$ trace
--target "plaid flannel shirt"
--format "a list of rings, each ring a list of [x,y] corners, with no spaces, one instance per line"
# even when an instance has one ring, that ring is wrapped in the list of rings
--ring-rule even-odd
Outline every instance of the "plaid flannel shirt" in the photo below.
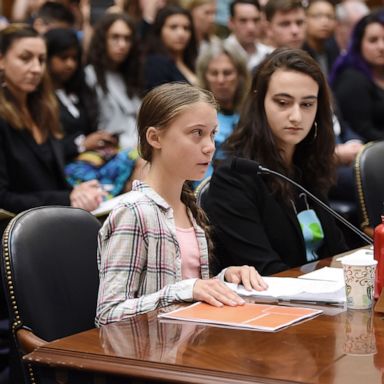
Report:
[[[100,279],[96,318],[95,322],[97,326],[124,319],[130,316],[147,312],[179,301],[193,301],[193,289],[196,279],[182,280],[181,269],[181,258],[179,245],[177,241],[175,224],[172,209],[167,202],[146,184],[134,180],[132,192],[111,213],[99,232],[97,257]],[[204,231],[197,224],[190,211],[188,211],[189,216],[195,230],[200,252],[201,276],[204,280],[209,278],[208,255],[207,244]]]

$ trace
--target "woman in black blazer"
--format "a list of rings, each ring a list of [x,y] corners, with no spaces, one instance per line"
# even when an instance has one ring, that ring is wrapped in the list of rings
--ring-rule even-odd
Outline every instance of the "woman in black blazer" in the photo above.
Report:
[[[254,76],[251,90],[245,102],[238,126],[223,146],[228,156],[238,156],[254,160],[297,181],[324,200],[333,179],[334,167],[334,141],[330,98],[327,83],[317,63],[306,53],[300,50],[278,49],[265,59]],[[254,174],[243,175],[230,168],[230,159],[216,169],[211,180],[208,194],[204,200],[203,205],[213,225],[217,261],[220,267],[245,264],[252,265],[263,275],[268,275],[346,250],[344,240],[332,217],[315,205],[287,182],[275,176]]]
[[[145,87],[147,91],[162,84],[175,81],[196,84],[197,80],[195,73],[195,63],[197,55],[197,44],[194,30],[192,17],[189,11],[176,5],[168,5],[159,11],[154,22],[151,32],[148,37],[144,69]]]
[[[22,25],[12,25],[0,32],[0,71],[1,77],[0,98],[0,207],[13,212],[19,212],[34,207],[44,205],[70,205],[90,210],[96,209],[102,199],[103,193],[95,180],[76,186],[73,190],[67,185],[63,172],[63,157],[60,144],[57,140],[61,135],[59,128],[57,104],[45,70],[46,54],[46,46],[44,41],[33,28]]]

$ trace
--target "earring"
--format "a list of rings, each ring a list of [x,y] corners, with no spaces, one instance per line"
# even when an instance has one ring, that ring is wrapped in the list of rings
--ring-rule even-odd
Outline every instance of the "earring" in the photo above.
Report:
[[[315,140],[317,136],[318,130],[318,126],[316,120],[314,123],[314,131],[313,140]]]

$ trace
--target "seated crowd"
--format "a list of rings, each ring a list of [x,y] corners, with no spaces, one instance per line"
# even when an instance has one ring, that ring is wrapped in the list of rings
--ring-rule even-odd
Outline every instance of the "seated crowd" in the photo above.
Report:
[[[221,2],[214,0],[119,2],[107,9],[92,9],[89,2],[47,1],[34,10],[23,0],[14,1],[13,15],[9,24],[3,21],[0,37],[0,208],[16,213],[42,205],[66,205],[93,211],[106,199],[130,191],[121,204],[110,213],[100,232],[97,258],[100,274],[100,283],[96,320],[98,326],[177,302],[200,300],[216,306],[244,304],[244,300],[232,292],[223,282],[243,283],[246,289],[267,289],[262,277],[345,251],[352,246],[332,217],[287,182],[270,175],[244,174],[232,167],[233,156],[255,161],[300,183],[327,204],[331,198],[347,201],[356,207],[353,167],[357,154],[368,141],[384,139],[384,9],[370,10],[358,0],[335,3],[328,0],[309,0],[305,6],[301,0],[235,0],[227,7],[227,27],[215,30],[215,13]],[[198,206],[193,190],[207,177],[211,177],[208,190]]]

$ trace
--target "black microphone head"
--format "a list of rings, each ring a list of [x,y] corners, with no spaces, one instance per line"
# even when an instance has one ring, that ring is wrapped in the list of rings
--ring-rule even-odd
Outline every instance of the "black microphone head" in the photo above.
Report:
[[[262,167],[255,161],[243,158],[235,157],[234,156],[231,162],[231,170],[233,170],[239,173],[248,174],[252,175],[253,174],[258,174],[262,173]]]

